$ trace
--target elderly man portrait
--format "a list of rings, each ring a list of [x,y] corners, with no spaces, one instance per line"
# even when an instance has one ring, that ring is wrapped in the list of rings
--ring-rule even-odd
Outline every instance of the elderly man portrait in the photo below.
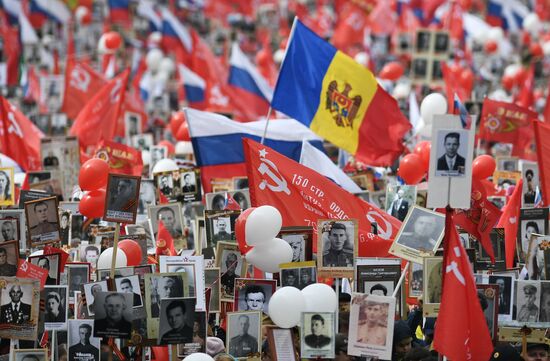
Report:
[[[124,314],[127,308],[125,296],[119,293],[109,293],[105,298],[104,303],[105,317],[100,319],[96,319],[94,324],[95,332],[98,336],[103,336],[111,334],[121,334],[129,336],[132,328],[131,322],[125,319]]]
[[[31,314],[31,305],[26,303],[22,302],[23,292],[20,285],[12,285],[9,290],[10,303],[0,306],[0,323],[21,324],[30,320]]]

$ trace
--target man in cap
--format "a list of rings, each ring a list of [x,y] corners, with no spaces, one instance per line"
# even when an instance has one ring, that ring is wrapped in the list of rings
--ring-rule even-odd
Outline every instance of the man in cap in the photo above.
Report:
[[[534,285],[528,284],[523,287],[523,291],[525,296],[526,304],[522,305],[518,313],[517,320],[521,322],[537,322],[538,319],[539,309],[535,304],[537,289]]]

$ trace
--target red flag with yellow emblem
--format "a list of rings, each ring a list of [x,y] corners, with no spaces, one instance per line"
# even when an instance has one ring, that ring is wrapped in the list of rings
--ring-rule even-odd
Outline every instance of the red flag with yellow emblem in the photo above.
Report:
[[[161,220],[158,220],[158,230],[156,242],[156,252],[157,256],[165,255],[170,256],[177,255],[174,247],[174,243],[173,239]]]

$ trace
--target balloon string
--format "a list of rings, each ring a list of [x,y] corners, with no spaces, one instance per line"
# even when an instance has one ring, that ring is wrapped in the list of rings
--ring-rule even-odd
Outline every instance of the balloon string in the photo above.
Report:
[[[206,289],[212,289],[212,286],[220,281],[223,276],[224,275],[228,272],[231,267],[237,264],[238,264],[238,259],[231,264],[231,265],[227,267],[227,269],[224,273],[220,274],[220,276],[211,283],[210,287],[206,287]]]

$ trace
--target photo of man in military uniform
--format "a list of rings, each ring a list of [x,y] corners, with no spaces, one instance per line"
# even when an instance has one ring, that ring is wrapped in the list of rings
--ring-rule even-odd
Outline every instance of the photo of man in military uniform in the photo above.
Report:
[[[31,240],[36,242],[47,241],[53,241],[60,240],[60,230],[57,212],[57,205],[56,205],[55,197],[50,199],[44,199],[30,203],[26,203],[27,218],[29,221],[29,231]]]
[[[518,282],[518,306],[517,321],[524,322],[537,322],[539,315],[539,307],[536,305],[539,304],[540,299],[540,295],[537,288],[534,284],[528,283],[521,286],[521,282]],[[520,293],[521,292],[523,293],[523,298]]]
[[[161,327],[167,324],[169,325],[169,330],[163,333],[159,341],[159,345],[176,344],[191,343],[193,340],[193,328],[187,325],[186,321],[195,318],[187,316],[187,312],[194,312],[194,306],[192,303],[192,299],[185,300],[185,299],[166,299],[161,301],[161,311],[167,318],[161,317],[160,323]],[[191,301],[191,304],[186,305],[186,301]]]
[[[323,251],[322,263],[324,267],[353,267],[354,255],[353,249],[354,241],[350,234],[353,234],[352,230],[348,230],[345,224],[341,222],[335,222],[330,225],[330,229],[328,233],[328,237],[330,242],[330,248]]]
[[[94,361],[99,360],[99,349],[91,344],[90,340],[92,333],[92,326],[87,323],[82,323],[78,328],[78,334],[79,338],[76,344],[72,344],[69,348],[69,360],[80,361]],[[78,321],[82,322],[81,320],[70,320],[70,322]]]
[[[4,247],[0,247],[0,276],[15,276],[17,272],[17,268],[15,265],[8,262],[8,252],[6,248]]]
[[[229,354],[235,357],[245,357],[251,354],[257,353],[259,348],[258,345],[258,335],[255,337],[248,333],[251,325],[250,315],[244,314],[235,314],[238,318],[237,326],[238,328],[238,335],[230,338],[228,348]],[[258,323],[259,321],[260,313],[256,313]],[[258,325],[254,325],[253,329],[259,329]],[[228,334],[228,338],[231,336]]]
[[[306,345],[311,348],[320,349],[325,348],[331,344],[331,338],[325,335],[325,321],[323,317],[319,314],[314,314],[311,318],[311,334],[305,336],[304,340]]]

